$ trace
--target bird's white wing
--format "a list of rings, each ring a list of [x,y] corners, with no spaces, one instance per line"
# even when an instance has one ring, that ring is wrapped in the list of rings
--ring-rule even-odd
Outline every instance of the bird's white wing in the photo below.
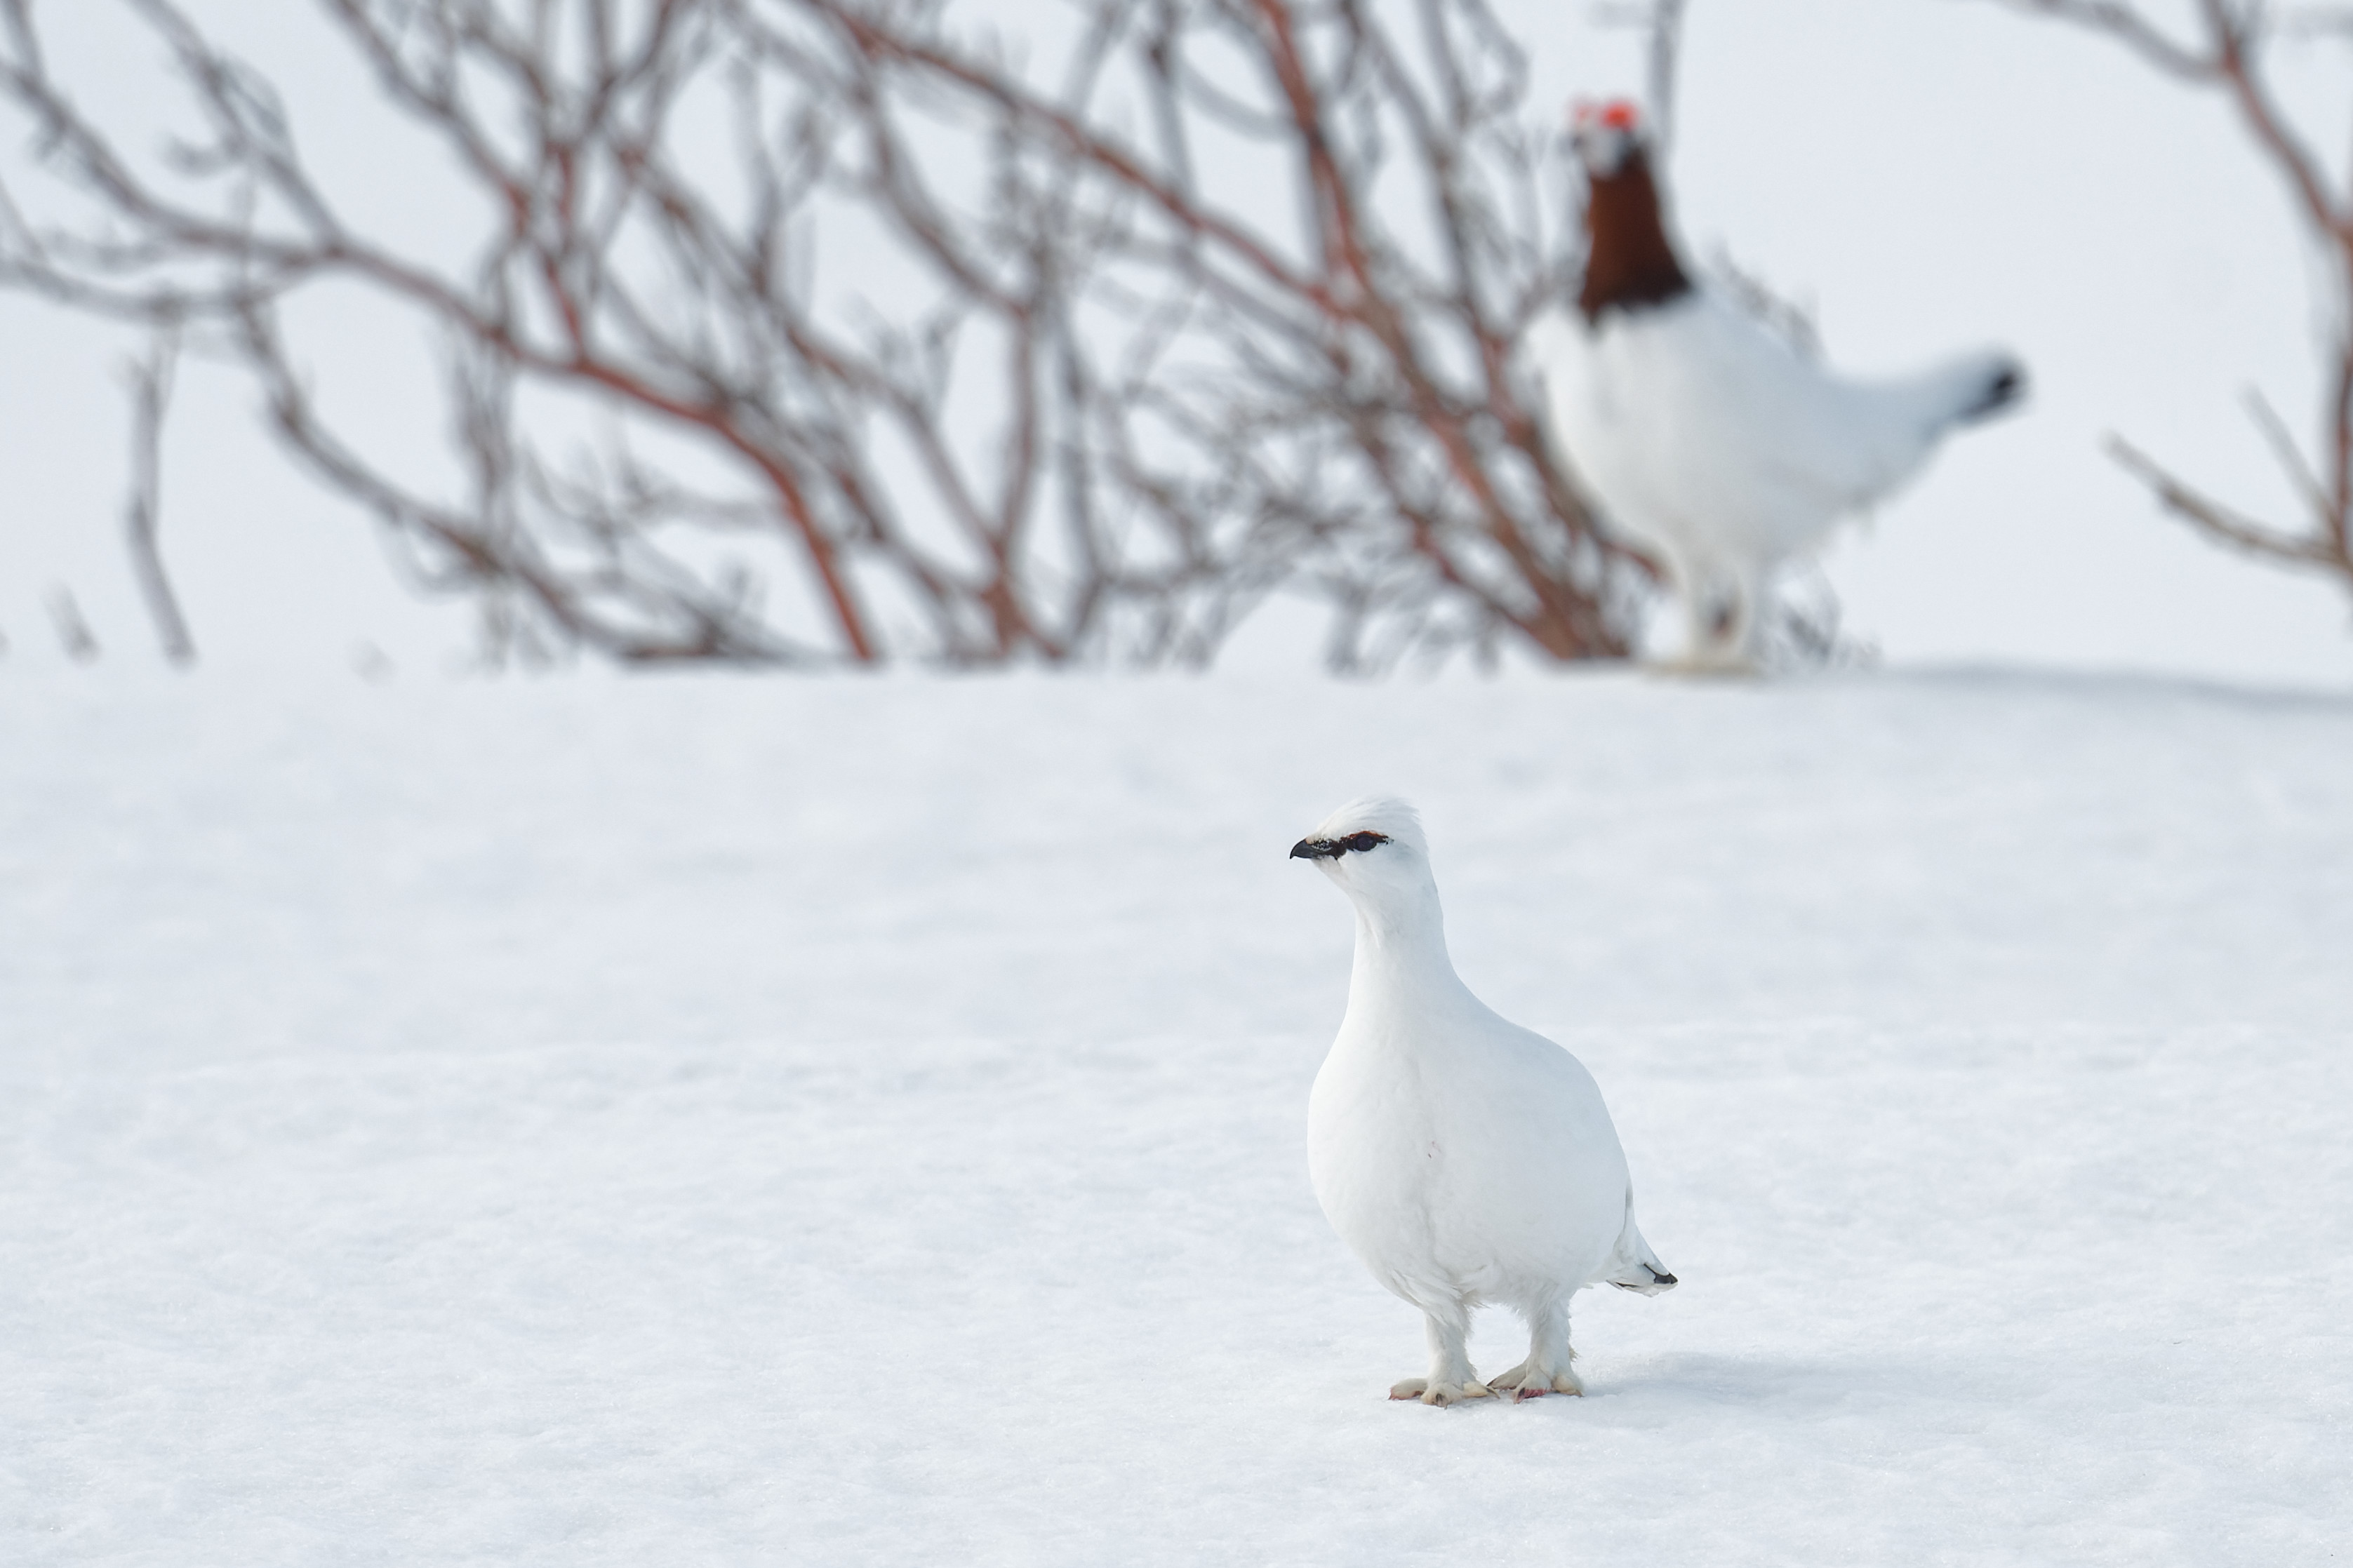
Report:
[[[1753,318],[1703,290],[1688,309],[1655,324],[1647,340],[1630,332],[1618,355],[1622,373],[1657,419],[1649,462],[1696,525],[1728,547],[1768,558],[1810,548],[1838,519],[1898,485],[1925,455],[1933,437],[1907,407],[1865,395],[1802,357]]]
[[[1546,384],[1554,433],[1574,471],[1613,521],[1635,534],[1694,554],[1731,554],[1765,562],[1812,547],[1841,516],[1878,500],[1915,473],[1947,427],[1981,405],[2004,362],[1989,356],[1957,363],[1910,380],[1883,383],[1846,381],[1806,359],[1746,313],[1704,289],[1666,307],[1608,313],[1595,329],[1566,312],[1544,319],[1531,330],[1528,352]]]

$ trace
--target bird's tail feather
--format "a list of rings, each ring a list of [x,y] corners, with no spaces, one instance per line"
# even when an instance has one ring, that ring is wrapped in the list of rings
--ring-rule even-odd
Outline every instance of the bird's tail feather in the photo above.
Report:
[[[1951,361],[1920,376],[1914,385],[1932,428],[1938,429],[1984,419],[2019,401],[2027,388],[2026,368],[2010,353],[1989,350]]]
[[[1679,1281],[1663,1265],[1642,1236],[1635,1220],[1630,1186],[1626,1199],[1624,1226],[1603,1279],[1613,1286],[1645,1295],[1654,1295],[1673,1289]]]

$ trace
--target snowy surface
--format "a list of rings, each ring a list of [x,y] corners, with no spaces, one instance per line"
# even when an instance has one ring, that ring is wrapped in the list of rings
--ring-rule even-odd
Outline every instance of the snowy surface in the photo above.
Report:
[[[16,675],[0,701],[0,1563],[39,1565],[1364,1563],[2305,1563],[2343,1557],[2353,1501],[2353,699],[1983,673],[1701,688],[1620,675],[1361,688],[1269,680],[677,680],[283,685],[211,675],[154,684]],[[1673,1294],[1579,1299],[1584,1398],[1440,1411],[1380,1397],[1422,1359],[1418,1322],[1340,1251],[1307,1191],[1303,1097],[1345,992],[1347,910],[1286,847],[1335,803],[1368,787],[1410,792],[1425,808],[1460,969],[1491,1003],[1578,1051],[1609,1095]],[[1484,1368],[1518,1358],[1509,1321],[1489,1320],[1473,1349]]]

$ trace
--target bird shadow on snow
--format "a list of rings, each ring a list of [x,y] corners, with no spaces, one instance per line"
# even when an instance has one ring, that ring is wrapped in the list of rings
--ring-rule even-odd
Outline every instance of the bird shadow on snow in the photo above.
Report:
[[[1615,1360],[1606,1372],[1579,1367],[1588,1385],[1583,1397],[1549,1396],[1523,1404],[1500,1399],[1465,1402],[1445,1413],[1457,1415],[1482,1410],[1550,1409],[1553,1419],[1610,1426],[1664,1427],[1708,1415],[1754,1411],[1778,1423],[1843,1416],[1892,1405],[1911,1405],[1967,1390],[1968,1373],[1960,1367],[1848,1357],[1800,1359],[1678,1352]],[[1391,1408],[1425,1409],[1416,1402],[1401,1402]]]
[[[1617,1361],[1606,1371],[1587,1372],[1587,1394],[1583,1399],[1543,1402],[1591,1408],[1599,1416],[1641,1419],[1678,1410],[1730,1406],[1767,1407],[1783,1416],[1825,1414],[1860,1400],[1873,1404],[1916,1388],[1954,1387],[1959,1373],[1920,1364],[1857,1357],[1782,1358],[1673,1352]]]

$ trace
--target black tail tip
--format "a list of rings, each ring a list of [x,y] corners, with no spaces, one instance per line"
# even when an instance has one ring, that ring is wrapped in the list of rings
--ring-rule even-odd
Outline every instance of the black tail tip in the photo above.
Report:
[[[1962,411],[1960,417],[1965,422],[1984,418],[2017,402],[2023,395],[2027,386],[2027,374],[2024,366],[2013,361],[2006,361],[1996,367],[1975,400]]]
[[[1676,1286],[1679,1282],[1676,1276],[1646,1264],[1638,1265],[1649,1278],[1647,1282],[1623,1279],[1614,1279],[1609,1281],[1617,1288],[1642,1294],[1656,1294]]]

